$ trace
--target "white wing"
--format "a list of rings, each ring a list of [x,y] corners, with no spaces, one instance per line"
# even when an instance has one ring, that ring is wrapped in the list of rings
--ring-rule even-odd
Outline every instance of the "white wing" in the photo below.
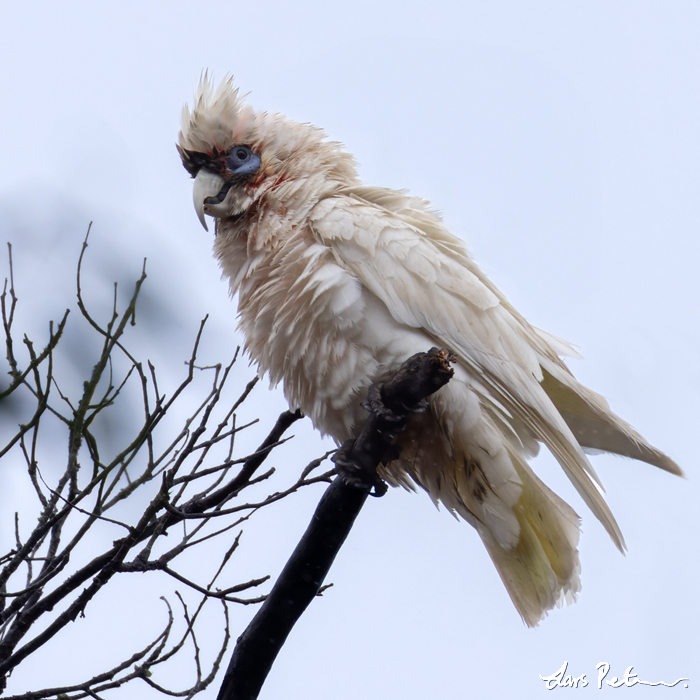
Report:
[[[533,328],[511,306],[474,263],[460,240],[451,235],[421,200],[379,188],[355,187],[320,202],[312,213],[311,222],[316,238],[331,249],[339,265],[354,274],[388,309],[397,322],[425,330],[439,346],[452,350],[466,370],[488,388],[490,399],[503,406],[516,423],[524,425],[550,449],[580,494],[621,550],[625,547],[621,531],[595,483],[601,484],[570,427],[572,423],[583,438],[583,446],[618,452],[679,472],[675,464],[648,445],[633,430],[608,410],[605,400],[578,384],[556,354],[569,345]],[[599,445],[593,437],[602,432],[609,437]],[[565,418],[555,402],[564,408]]]

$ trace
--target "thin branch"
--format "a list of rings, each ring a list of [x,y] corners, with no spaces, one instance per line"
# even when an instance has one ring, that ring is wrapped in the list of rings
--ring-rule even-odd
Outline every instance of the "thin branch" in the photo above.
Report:
[[[69,700],[77,700],[97,692],[119,687],[134,678],[141,677],[144,671],[144,667],[139,668],[135,666],[153,649],[157,659],[170,635],[174,621],[172,610],[166,598],[161,598],[166,604],[168,611],[168,621],[166,627],[153,642],[113,668],[92,678],[88,681],[77,685],[46,689],[7,697],[6,700],[39,700],[46,698],[75,693]],[[131,666],[135,667],[134,673],[113,682],[114,677]],[[90,686],[99,686],[91,691]],[[113,681],[104,685],[105,681]]]

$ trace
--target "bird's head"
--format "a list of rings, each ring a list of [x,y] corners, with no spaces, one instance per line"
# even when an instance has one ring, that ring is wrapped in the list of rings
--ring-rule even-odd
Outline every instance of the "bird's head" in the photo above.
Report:
[[[192,111],[187,104],[183,108],[181,129],[177,146],[184,166],[194,179],[194,205],[202,225],[207,229],[205,214],[219,218],[240,216],[249,208],[255,198],[256,190],[265,174],[262,158],[262,151],[255,112],[240,98],[231,78],[223,81],[216,90],[206,74],[200,79]]]
[[[341,151],[338,144],[326,141],[324,132],[308,124],[299,124],[280,115],[254,111],[245,101],[229,76],[216,87],[205,73],[198,86],[192,109],[186,104],[183,109],[182,123],[177,146],[184,166],[194,179],[194,205],[202,225],[207,229],[205,214],[220,219],[238,219],[271,191],[276,208],[284,208],[285,186],[293,193],[298,187],[289,187],[292,181],[303,179],[318,181],[321,173],[329,183],[350,182],[355,178],[354,162],[351,157]]]

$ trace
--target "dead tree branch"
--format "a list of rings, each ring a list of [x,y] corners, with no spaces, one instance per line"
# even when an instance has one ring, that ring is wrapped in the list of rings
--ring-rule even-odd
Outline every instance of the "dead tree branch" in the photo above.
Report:
[[[433,350],[415,355],[371,387],[366,405],[371,414],[358,438],[345,444],[334,458],[340,473],[323,495],[310,524],[261,608],[238,640],[219,693],[218,700],[255,700],[276,657],[295,623],[318,593],[331,566],[372,488],[380,495],[383,491],[376,470],[381,463],[396,454],[392,442],[397,433],[403,429],[410,413],[425,411],[427,397],[449,381],[453,373],[449,365],[454,359],[448,350]]]
[[[123,574],[161,572],[184,589],[181,597],[184,633],[175,640],[175,618],[169,604],[166,628],[150,643],[104,672],[74,684],[40,690],[34,688],[12,697],[16,700],[38,700],[59,695],[69,700],[92,696],[138,680],[165,694],[191,697],[211,685],[229,643],[229,605],[247,605],[264,599],[253,591],[270,577],[261,574],[217,585],[226,575],[226,566],[238,551],[243,524],[309,485],[329,480],[329,474],[309,473],[320,466],[321,460],[293,473],[286,469],[281,485],[273,467],[259,475],[260,468],[286,441],[285,433],[302,415],[285,410],[256,450],[240,455],[237,438],[258,422],[238,418],[258,381],[254,379],[235,392],[238,349],[229,364],[197,365],[206,317],[197,330],[185,370],[158,375],[150,360],[143,362],[128,348],[136,316],[136,306],[146,279],[145,261],[131,294],[123,305],[115,285],[106,322],[90,309],[82,271],[88,245],[86,236],[80,255],[77,277],[78,314],[71,314],[71,322],[84,325],[82,344],[93,353],[79,383],[66,384],[64,342],[67,333],[74,332],[67,310],[58,324],[51,324],[41,351],[25,334],[23,343],[15,343],[18,303],[10,248],[8,277],[0,298],[9,383],[0,394],[0,403],[12,420],[0,424],[0,451],[5,473],[25,474],[36,508],[7,513],[0,530],[15,535],[0,540],[6,549],[0,552],[0,694],[10,674],[23,668],[73,621],[82,625],[96,596],[117,595]],[[195,623],[206,605],[221,606],[224,633],[208,669],[204,667]],[[169,690],[152,675],[185,649],[190,649],[195,681],[185,690]],[[180,565],[182,554],[210,542],[219,542],[218,553],[193,573]],[[119,424],[111,449],[104,448],[104,424]],[[108,543],[96,554],[84,544],[90,539]],[[260,493],[270,479],[276,489]],[[220,519],[236,512],[232,523]],[[195,607],[184,599],[196,595]],[[124,502],[143,505],[123,509]]]

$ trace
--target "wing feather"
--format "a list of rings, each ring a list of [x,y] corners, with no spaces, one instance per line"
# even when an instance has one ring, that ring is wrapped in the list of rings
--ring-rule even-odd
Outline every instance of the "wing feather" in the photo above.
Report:
[[[557,355],[571,346],[529,325],[476,266],[460,240],[451,235],[421,200],[380,188],[354,187],[321,201],[311,214],[311,224],[318,241],[331,249],[337,263],[353,274],[371,292],[384,303],[396,321],[411,327],[424,329],[438,345],[450,348],[470,375],[478,379],[485,392],[484,403],[496,402],[550,449],[590,509],[602,523],[620,550],[625,548],[623,536],[602,495],[599,480],[583,451],[582,446],[619,452],[673,471],[674,463],[649,446],[631,428],[611,413],[602,399],[579,385]],[[610,438],[598,445],[590,437],[590,424],[605,425]],[[583,431],[576,440],[571,424]]]

